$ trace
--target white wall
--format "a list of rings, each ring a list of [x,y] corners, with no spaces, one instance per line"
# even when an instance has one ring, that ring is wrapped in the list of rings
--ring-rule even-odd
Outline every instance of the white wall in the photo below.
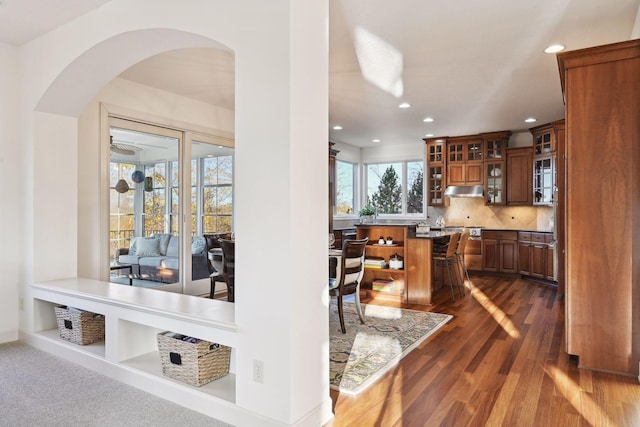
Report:
[[[69,171],[44,161],[44,155],[77,145],[83,162],[91,158],[94,147],[85,150],[85,144],[96,144],[99,137],[83,124],[74,133],[68,130],[100,90],[120,72],[145,57],[173,48],[218,46],[212,39],[236,52],[236,145],[235,220],[237,236],[236,322],[241,330],[236,360],[236,405],[287,425],[320,415],[325,422],[331,411],[328,382],[328,315],[326,239],[326,178],[328,65],[327,61],[328,2],[261,1],[186,0],[178,3],[165,0],[114,0],[100,8],[20,48],[21,100],[19,134],[25,137],[27,161],[20,189],[26,194],[27,238],[33,237],[25,255],[35,265],[47,258],[45,266],[57,265],[50,275],[43,269],[23,265],[25,290],[32,278],[47,279],[87,266],[76,267],[74,261],[93,263],[96,254],[79,255],[90,240],[98,238],[95,230],[96,213],[90,207],[91,197],[84,193],[96,192],[95,182],[76,158],[71,160]],[[60,232],[52,229],[45,214],[35,209],[55,199],[58,194],[65,204],[57,204],[54,219],[69,218],[63,229],[73,229],[69,241],[60,241]],[[251,381],[253,359],[264,361],[264,384]],[[86,178],[84,182],[71,185],[72,197],[53,184],[59,181],[69,185],[69,176]],[[293,268],[268,275],[278,260],[285,260]],[[54,130],[58,136],[44,149],[46,130]],[[33,188],[49,191],[42,203],[34,201],[41,193]],[[267,216],[271,227],[264,227]],[[44,148],[43,154],[32,154]]]
[[[14,341],[18,339],[19,318],[18,314],[20,266],[23,260],[22,247],[22,235],[23,219],[22,213],[23,198],[21,177],[23,173],[23,148],[21,142],[17,139],[16,106],[18,102],[17,89],[17,48],[0,43],[0,298],[2,310],[0,310],[0,342]]]

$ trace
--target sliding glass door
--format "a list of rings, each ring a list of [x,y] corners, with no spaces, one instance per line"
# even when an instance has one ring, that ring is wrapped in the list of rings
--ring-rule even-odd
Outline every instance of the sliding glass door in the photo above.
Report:
[[[110,118],[110,251],[110,282],[160,289],[197,295],[208,294],[210,283],[209,277],[213,270],[204,235],[233,231],[233,141],[221,137],[169,129],[116,118]]]
[[[110,281],[150,288],[159,288],[182,292],[183,265],[181,258],[183,232],[180,225],[180,157],[182,142],[182,132],[120,119],[111,118],[110,126]]]

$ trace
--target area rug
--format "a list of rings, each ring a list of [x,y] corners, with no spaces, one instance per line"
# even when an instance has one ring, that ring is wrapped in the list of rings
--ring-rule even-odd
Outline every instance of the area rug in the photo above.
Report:
[[[361,304],[366,324],[361,324],[353,303],[344,302],[344,315],[347,333],[341,333],[336,301],[332,300],[330,308],[330,387],[345,394],[356,395],[372,384],[394,366],[407,354],[446,324],[453,316],[444,314]]]

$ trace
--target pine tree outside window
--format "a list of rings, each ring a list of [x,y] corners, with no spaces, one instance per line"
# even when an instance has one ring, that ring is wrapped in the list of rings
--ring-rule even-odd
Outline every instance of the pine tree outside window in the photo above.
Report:
[[[367,197],[365,204],[371,204],[377,211],[378,215],[389,216],[416,216],[423,213],[424,200],[423,161],[405,161],[403,162],[366,164],[366,190]]]

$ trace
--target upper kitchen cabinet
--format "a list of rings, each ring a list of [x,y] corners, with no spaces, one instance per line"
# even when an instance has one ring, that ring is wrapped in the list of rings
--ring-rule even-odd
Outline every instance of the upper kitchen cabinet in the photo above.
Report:
[[[506,151],[511,131],[503,131],[501,132],[483,133],[481,136],[483,140],[485,165],[484,170],[485,194],[485,203],[488,205],[504,205],[506,202],[505,192],[506,174],[505,167]]]
[[[511,131],[502,131],[500,132],[482,133],[481,136],[483,140],[485,153],[484,156],[485,161],[491,161],[504,160],[506,156],[506,151],[508,144],[509,138],[512,134]]]
[[[566,282],[565,296],[566,338],[568,353],[579,357],[578,367],[618,373],[638,377],[640,356],[640,242],[640,148],[640,39],[618,43],[562,53],[557,56],[565,103],[566,134],[564,163],[567,189],[565,195],[565,226]]]
[[[427,202],[429,206],[446,206],[448,199],[444,197],[444,191],[446,187],[446,138],[437,138],[435,139],[423,139],[426,143],[427,157]]]
[[[506,204],[510,206],[528,206],[532,205],[533,192],[532,189],[532,176],[533,156],[531,147],[518,147],[514,148],[509,148],[506,153],[507,161],[506,172],[507,170],[506,189]]]
[[[556,139],[553,124],[548,124],[529,129],[533,135],[533,148],[534,156],[548,155],[556,151]]]
[[[554,191],[556,183],[555,160],[555,155],[542,156],[534,157],[533,164],[533,205],[542,206],[551,206],[554,201]]]
[[[506,175],[505,170],[505,160],[499,161],[494,160],[485,162],[485,204],[490,205],[504,205],[506,201],[504,188],[505,188]]]
[[[483,185],[484,168],[483,159],[483,141],[481,137],[477,135],[472,136],[450,137],[447,141],[447,155],[446,159],[447,179],[447,185],[457,186],[462,185]]]
[[[556,159],[557,141],[565,135],[559,135],[560,132],[564,132],[564,120],[561,120],[529,129],[533,137],[533,189],[533,205],[548,206],[552,205],[554,201],[557,175],[556,170]]]

